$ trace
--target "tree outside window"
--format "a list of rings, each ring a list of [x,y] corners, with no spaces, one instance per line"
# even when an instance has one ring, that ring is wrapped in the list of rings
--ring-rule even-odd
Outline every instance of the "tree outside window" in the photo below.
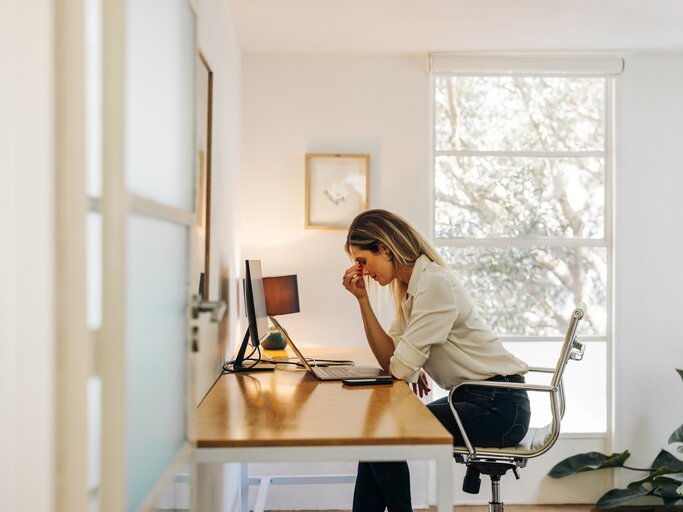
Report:
[[[552,365],[574,305],[584,301],[589,308],[582,329],[583,340],[590,342],[586,357],[591,361],[578,370],[589,374],[572,378],[594,388],[591,397],[600,396],[589,408],[574,408],[576,421],[571,421],[571,395],[565,423],[571,431],[606,431],[606,357],[609,266],[611,261],[609,241],[607,172],[610,162],[607,106],[611,92],[607,78],[559,76],[478,76],[436,75],[434,81],[434,152],[433,239],[439,250],[480,307],[483,316],[512,350],[533,365]],[[584,416],[598,412],[598,418],[586,423]],[[567,385],[568,393],[583,389]]]

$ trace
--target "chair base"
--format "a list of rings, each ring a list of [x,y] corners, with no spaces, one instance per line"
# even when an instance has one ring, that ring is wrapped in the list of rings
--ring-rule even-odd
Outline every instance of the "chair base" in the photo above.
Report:
[[[516,468],[524,466],[526,461],[494,461],[471,460],[466,461],[467,471],[463,484],[463,491],[473,494],[477,494],[480,490],[481,474],[489,475],[491,483],[491,500],[488,504],[488,512],[504,512],[504,504],[501,500],[500,491],[500,479],[507,471],[512,470],[518,480],[520,478]]]

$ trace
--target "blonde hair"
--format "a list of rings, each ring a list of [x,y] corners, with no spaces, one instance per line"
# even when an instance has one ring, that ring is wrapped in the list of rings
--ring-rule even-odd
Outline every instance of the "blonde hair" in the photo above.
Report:
[[[446,268],[446,263],[437,252],[415,228],[401,217],[388,211],[380,209],[373,209],[360,213],[353,221],[349,229],[345,245],[345,251],[350,255],[350,247],[354,246],[364,250],[368,250],[376,254],[380,251],[381,246],[385,246],[388,250],[395,265],[401,267],[408,267],[413,266],[416,260],[424,253],[430,260]],[[395,279],[392,284],[394,302],[397,316],[405,321],[400,305],[401,300],[407,292],[407,284]]]

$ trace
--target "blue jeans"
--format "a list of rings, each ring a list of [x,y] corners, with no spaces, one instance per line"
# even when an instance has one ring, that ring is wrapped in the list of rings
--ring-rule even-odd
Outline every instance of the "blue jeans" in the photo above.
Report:
[[[530,407],[527,391],[521,390],[475,386],[468,386],[459,389],[454,395],[453,402],[472,444],[478,447],[497,447],[514,446],[522,440],[528,429],[530,417]],[[386,507],[389,512],[403,512],[412,511],[409,472],[407,462],[360,462],[355,486],[352,512],[383,512]],[[453,416],[448,403],[448,396],[426,405],[430,410],[449,431],[453,436],[455,445],[464,445],[464,441]],[[497,375],[486,380],[504,382],[524,382],[524,377],[517,375],[503,376]]]

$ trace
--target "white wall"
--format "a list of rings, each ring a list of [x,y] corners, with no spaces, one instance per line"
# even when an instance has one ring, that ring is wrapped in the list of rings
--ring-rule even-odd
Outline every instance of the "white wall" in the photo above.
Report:
[[[199,347],[203,351],[212,355],[213,361],[202,369],[209,371],[213,367],[213,379],[203,379],[204,388],[217,377],[216,369],[220,367],[234,346],[236,338],[241,339],[238,310],[239,298],[240,258],[239,231],[241,120],[241,56],[237,37],[227,3],[219,0],[202,0],[197,4],[198,46],[213,72],[213,130],[212,163],[211,234],[211,275],[210,300],[221,298],[228,303],[227,321],[218,331],[217,346]]]
[[[39,0],[29,3],[0,0],[0,459],[0,510],[52,510],[55,479],[53,473],[55,447],[53,438],[54,418],[53,398],[54,378],[54,219],[53,94],[54,80],[53,1]]]
[[[298,273],[301,312],[281,318],[290,333],[305,346],[365,345],[357,304],[341,286],[341,275],[350,262],[343,252],[345,231],[304,230],[304,154],[316,152],[371,153],[371,183],[370,206],[390,209],[406,217],[424,233],[429,233],[430,142],[429,85],[425,56],[327,56],[277,56],[248,54],[243,56],[243,134],[242,239],[244,256],[262,259],[264,275]],[[531,462],[517,484],[507,477],[503,495],[506,502],[533,503],[592,502],[611,486],[610,473],[581,476],[572,480],[556,481],[544,476],[557,461],[580,451],[605,450],[605,439],[562,439],[551,453]],[[322,492],[310,489],[297,495],[307,494],[307,508],[349,508],[352,490],[339,487]],[[300,503],[295,493],[274,488],[269,497],[269,508],[296,508]],[[425,471],[412,471],[414,506],[424,506],[429,481]],[[458,466],[454,483],[457,503],[488,502],[488,488],[476,497],[459,492],[464,472]],[[254,465],[253,472],[303,471],[300,467],[276,468]],[[393,314],[389,300],[381,303],[383,321],[387,326]],[[338,471],[350,469],[340,465]]]
[[[212,265],[211,299],[223,298],[228,304],[227,319],[218,330],[217,337],[210,340],[210,346],[199,347],[202,352],[210,356],[201,367],[203,374],[199,380],[205,391],[219,375],[221,366],[233,351],[236,343],[242,339],[239,306],[241,261],[239,233],[241,122],[241,55],[237,36],[227,2],[223,0],[199,0],[197,4],[198,46],[214,73],[213,106],[212,187],[211,216],[211,261]],[[198,494],[198,509],[203,511],[236,509],[238,484],[237,468],[234,464],[223,466],[205,466],[200,471],[200,486]]]
[[[683,217],[683,167],[680,150],[683,133],[683,54],[632,55],[627,58],[625,70],[618,83],[616,112],[617,162],[615,251],[616,255],[615,368],[615,450],[629,449],[632,453],[630,465],[640,467],[649,465],[662,447],[675,454],[675,446],[666,446],[667,437],[683,422],[683,383],[674,368],[683,368],[683,337],[680,322],[683,305],[683,271],[680,261],[683,245],[679,223]],[[616,476],[620,486],[634,479],[637,473],[622,470]]]
[[[263,275],[298,274],[301,312],[281,319],[293,336],[310,346],[364,345],[364,337],[356,303],[341,285],[341,276],[351,262],[344,252],[345,230],[304,230],[304,154],[309,153],[370,153],[370,206],[390,209],[410,219],[417,227],[426,231],[429,217],[426,202],[419,200],[427,197],[429,182],[427,174],[429,122],[427,108],[429,91],[424,57],[284,57],[245,55],[243,59],[243,129],[242,244],[244,256],[262,259]]]

